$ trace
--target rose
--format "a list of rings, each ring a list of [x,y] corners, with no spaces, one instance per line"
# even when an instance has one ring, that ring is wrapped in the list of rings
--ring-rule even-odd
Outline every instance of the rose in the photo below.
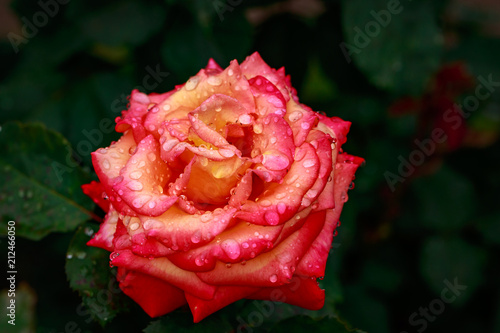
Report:
[[[235,59],[224,71],[213,60],[184,84],[167,93],[147,95],[136,90],[132,92],[128,109],[117,120],[116,130],[124,134],[118,141],[93,153],[93,164],[101,183],[93,182],[82,187],[107,213],[100,229],[87,244],[111,251],[110,265],[118,267],[118,279],[122,290],[139,304],[151,317],[160,316],[188,303],[196,322],[223,307],[242,298],[280,301],[311,309],[320,309],[324,302],[324,291],[317,285],[316,278],[323,277],[327,258],[343,204],[347,199],[347,190],[362,159],[342,153],[340,147],[345,142],[350,123],[337,118],[329,118],[300,103],[283,68],[276,70],[269,67],[256,52],[239,65]]]

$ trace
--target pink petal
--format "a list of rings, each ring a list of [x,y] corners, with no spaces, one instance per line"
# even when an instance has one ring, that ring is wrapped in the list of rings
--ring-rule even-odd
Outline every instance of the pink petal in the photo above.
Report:
[[[177,197],[164,195],[162,190],[170,179],[171,171],[166,163],[161,159],[160,154],[159,145],[151,134],[139,143],[135,152],[121,172],[122,181],[113,185],[113,189],[118,193],[125,203],[132,207],[139,214],[150,216],[157,216],[163,213],[176,202]]]
[[[271,184],[263,194],[253,201],[247,201],[236,215],[236,217],[248,222],[261,225],[274,225],[283,223],[291,218],[298,210],[302,200],[307,191],[313,186],[317,179],[320,166],[319,160],[314,147],[308,143],[304,143],[301,147],[297,148],[295,154],[295,161],[284,178],[282,184]]]
[[[228,268],[223,262],[218,262],[213,270],[206,272],[200,272],[196,273],[204,282],[215,285],[228,285],[257,286],[261,287],[266,286],[278,286],[289,282],[292,277],[296,266],[313,241],[322,229],[325,222],[325,212],[318,212],[308,216],[307,220],[302,227],[281,243],[272,251],[261,254],[253,259],[248,261],[245,265],[235,264]]]

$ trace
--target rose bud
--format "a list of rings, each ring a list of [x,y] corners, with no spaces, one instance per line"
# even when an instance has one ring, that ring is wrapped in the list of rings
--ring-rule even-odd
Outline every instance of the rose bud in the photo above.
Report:
[[[137,90],[132,91],[128,108],[117,120],[116,131],[123,133],[119,140],[92,153],[93,164],[100,181],[83,186],[84,192],[93,198],[107,213],[98,233],[87,244],[111,251],[110,264],[118,267],[118,279],[121,289],[136,302],[152,317],[161,316],[187,303],[196,322],[227,305],[244,298],[284,302],[314,310],[323,307],[325,296],[316,279],[324,276],[326,261],[354,173],[363,159],[342,153],[341,145],[345,143],[350,123],[335,117],[329,118],[300,103],[290,80],[283,68],[276,70],[269,67],[255,52],[240,64],[234,59],[225,70],[212,60],[184,84],[167,93],[147,95]]]

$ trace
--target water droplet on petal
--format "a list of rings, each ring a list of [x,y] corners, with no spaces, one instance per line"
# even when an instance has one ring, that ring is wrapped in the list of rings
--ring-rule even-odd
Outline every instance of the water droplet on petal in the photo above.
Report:
[[[139,227],[139,223],[136,222],[130,225],[130,230],[134,231],[138,229]]]
[[[143,189],[143,184],[141,182],[134,180],[132,181],[130,181],[127,185],[128,188],[135,191],[139,191]]]
[[[266,213],[265,211],[264,217],[266,221],[269,225],[277,225],[279,222],[279,215],[274,211],[267,211]]]
[[[102,164],[104,169],[108,170],[110,168],[110,164],[108,160],[106,159],[104,159]]]
[[[246,114],[243,114],[239,116],[238,120],[241,124],[246,125],[250,124],[252,121],[252,117],[250,115]]]
[[[195,244],[199,243],[201,239],[201,232],[199,229],[195,231],[191,237],[191,241]]]
[[[188,91],[190,91],[196,88],[199,82],[199,78],[197,76],[193,76],[188,80],[184,86],[184,88]]]
[[[209,76],[207,80],[208,84],[212,85],[213,86],[217,86],[221,85],[222,81],[218,76]]]
[[[129,177],[132,179],[136,180],[140,178],[142,176],[142,172],[140,171],[135,171],[131,173],[130,173]]]
[[[304,161],[303,164],[304,167],[307,168],[314,166],[316,163],[317,162],[313,159],[308,159]]]
[[[264,207],[267,207],[271,205],[272,204],[271,201],[270,201],[266,199],[261,201],[260,200],[259,204]]]
[[[253,127],[253,131],[257,134],[261,134],[263,131],[263,125],[259,123],[260,124],[255,124]]]
[[[286,207],[287,207],[285,203],[281,202],[279,204],[278,202],[277,208],[279,213],[281,214],[285,213],[286,209]]]
[[[147,156],[150,161],[152,162],[156,160],[156,154],[152,152],[149,152]]]
[[[291,123],[295,122],[302,118],[303,115],[301,111],[295,111],[291,113],[288,118]]]
[[[233,260],[237,259],[240,255],[240,247],[238,243],[234,240],[232,239],[228,239],[224,241],[223,241],[221,245],[220,245],[223,250],[229,258]]]
[[[274,275],[271,275],[269,279],[271,283],[273,283],[277,282],[277,278],[278,279],[276,274],[272,274]]]
[[[302,122],[304,123],[301,123],[301,128],[305,130],[306,130],[310,128],[310,124],[306,122]]]
[[[222,148],[220,150],[219,148],[219,153],[224,157],[229,158],[235,155],[234,151],[230,149]]]

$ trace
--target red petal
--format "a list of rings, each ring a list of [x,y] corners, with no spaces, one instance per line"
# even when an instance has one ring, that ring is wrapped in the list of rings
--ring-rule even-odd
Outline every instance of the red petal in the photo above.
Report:
[[[92,181],[90,182],[92,183],[82,185],[82,191],[88,196],[102,209],[106,212],[108,212],[110,206],[109,197],[108,199],[104,199],[104,197],[107,197],[104,186],[100,182]]]
[[[230,304],[256,292],[259,288],[243,287],[222,286],[217,289],[213,299],[209,300],[203,300],[187,292],[185,296],[193,315],[194,322],[197,323],[209,315]]]
[[[165,257],[150,259],[134,255],[131,250],[122,250],[118,252],[113,252],[110,257],[112,265],[125,268],[129,270],[137,271],[162,280],[185,291],[188,291],[194,293],[199,297],[205,299],[212,299],[216,290],[214,286],[209,285],[200,280],[195,273],[186,271],[179,268],[172,263]]]
[[[187,303],[183,291],[161,280],[148,275],[120,268],[118,274],[120,288],[126,295],[130,297],[141,306],[146,313],[151,317],[158,317],[170,312]]]
[[[335,165],[334,188],[335,208],[327,212],[325,225],[323,229],[308,251],[302,259],[297,268],[296,274],[301,275],[317,277],[324,277],[326,261],[331,247],[333,237],[333,233],[337,226],[343,205],[347,200],[347,192],[350,184],[359,165],[358,163],[346,163],[342,160],[350,161],[350,157],[344,155],[348,154],[341,154],[340,162]]]
[[[316,279],[306,278],[302,278],[294,276],[290,283],[279,287],[267,288],[263,288],[257,292],[245,298],[264,300],[270,300],[274,302],[282,302],[302,307],[311,310],[319,310],[324,306],[325,296],[325,292],[318,285]]]

